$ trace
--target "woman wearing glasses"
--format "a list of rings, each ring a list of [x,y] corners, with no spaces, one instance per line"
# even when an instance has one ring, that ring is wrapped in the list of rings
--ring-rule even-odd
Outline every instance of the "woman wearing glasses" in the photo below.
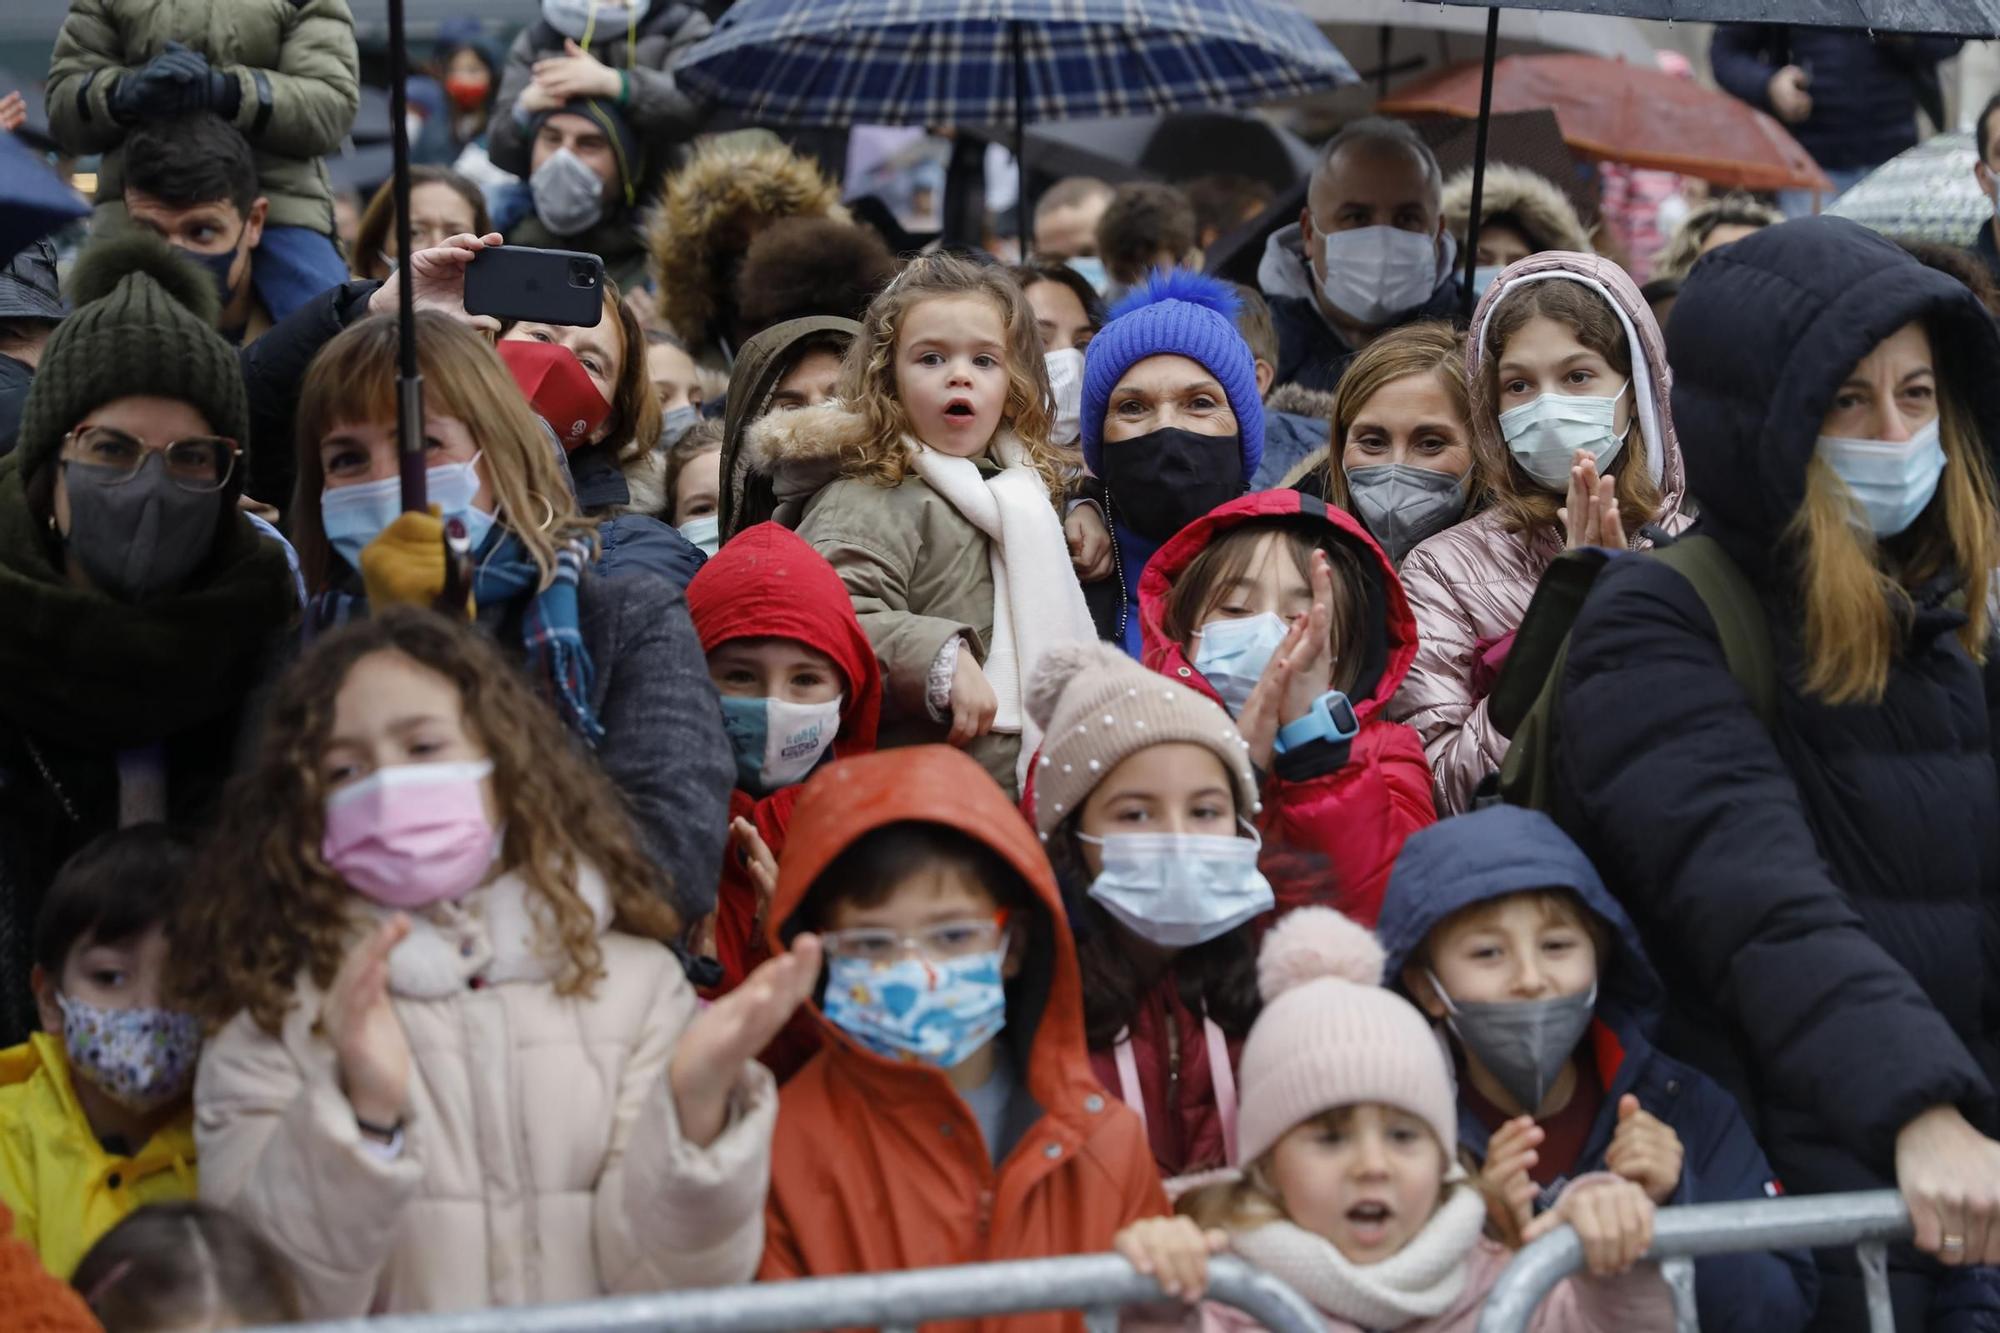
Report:
[[[0,977],[0,1045],[21,1041],[34,1023],[28,985],[33,927],[45,889],[62,862],[93,835],[152,819],[197,826],[207,821],[232,757],[243,702],[296,615],[297,601],[282,548],[260,536],[238,509],[248,411],[236,354],[213,329],[215,295],[205,276],[152,237],[122,237],[88,250],[72,276],[76,310],[51,337],[25,403],[17,449],[0,462]]]

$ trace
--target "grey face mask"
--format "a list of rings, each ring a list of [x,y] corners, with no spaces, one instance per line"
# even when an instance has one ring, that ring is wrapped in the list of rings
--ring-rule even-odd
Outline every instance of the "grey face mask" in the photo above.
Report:
[[[159,454],[147,457],[136,474],[121,483],[119,470],[70,460],[62,464],[72,522],[65,546],[97,589],[120,600],[137,603],[179,588],[211,552],[224,498],[221,491],[197,492],[185,490],[172,481]]]
[[[1538,1000],[1504,1002],[1454,1002],[1432,973],[1426,973],[1447,1010],[1447,1021],[1454,1034],[1528,1114],[1535,1115],[1592,1021],[1597,995],[1595,983],[1587,992]]]
[[[679,443],[682,436],[701,421],[700,409],[692,406],[681,406],[664,413],[657,448],[670,449]]]
[[[529,181],[534,210],[537,216],[550,231],[560,237],[575,236],[595,226],[603,217],[605,185],[602,179],[567,148],[560,148],[534,170]]]
[[[1388,464],[1357,467],[1345,473],[1356,513],[1396,565],[1421,541],[1455,524],[1463,513],[1467,496],[1467,476],[1455,476],[1410,464]]]

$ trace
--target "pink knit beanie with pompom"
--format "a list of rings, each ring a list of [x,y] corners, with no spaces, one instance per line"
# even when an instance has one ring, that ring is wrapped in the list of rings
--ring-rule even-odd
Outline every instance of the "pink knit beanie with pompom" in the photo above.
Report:
[[[1433,1130],[1449,1161],[1455,1158],[1457,1113],[1452,1076],[1430,1024],[1411,1003],[1381,985],[1385,954],[1371,932],[1328,907],[1304,907],[1286,914],[1262,941],[1258,966],[1259,987],[1265,1004],[1242,1049],[1238,1075],[1240,1096],[1239,1167],[1256,1162],[1291,1128],[1323,1112],[1350,1104],[1379,1103],[1402,1109],[1422,1119]]]

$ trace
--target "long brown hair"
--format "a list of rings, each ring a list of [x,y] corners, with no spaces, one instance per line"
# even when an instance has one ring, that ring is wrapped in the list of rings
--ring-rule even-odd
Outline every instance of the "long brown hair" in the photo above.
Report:
[[[497,518],[520,540],[548,586],[555,576],[557,552],[573,537],[595,542],[596,526],[579,512],[550,440],[494,349],[469,327],[441,312],[416,311],[417,355],[429,410],[461,421],[482,451],[481,463],[497,501]],[[327,588],[336,559],[323,531],[319,502],[325,483],[319,441],[342,425],[396,420],[397,317],[379,314],[365,319],[333,338],[312,361],[302,386],[297,414],[297,470],[289,523],[308,589],[315,593]]]
[[[1948,461],[1932,501],[1906,532],[1880,541],[1857,522],[1854,497],[1828,464],[1816,457],[1808,464],[1805,500],[1785,531],[1803,604],[1804,689],[1831,704],[1879,704],[1886,691],[1891,666],[1914,608],[1908,590],[1949,571],[1958,574],[1968,620],[1957,634],[1972,659],[1984,663],[1991,628],[1986,591],[2000,555],[2000,513],[1996,513],[1996,488],[1982,443],[1964,402],[1940,386],[1940,439]]]
[[[667,875],[643,853],[623,801],[603,772],[522,676],[478,630],[427,611],[393,607],[325,636],[283,676],[272,702],[255,760],[230,783],[219,824],[198,858],[192,881],[204,890],[188,896],[174,922],[169,988],[187,1008],[215,1026],[244,1010],[267,1032],[277,1033],[302,971],[322,989],[330,984],[355,934],[356,897],[321,855],[327,787],[321,765],[341,687],[358,661],[377,653],[398,654],[449,680],[460,692],[468,731],[487,751],[503,840],[501,865],[521,878],[547,911],[565,966],[554,985],[559,995],[585,994],[604,973],[595,917],[575,886],[584,865],[602,874],[620,930],[666,942],[679,934],[680,922],[667,901]]]
[[[623,468],[647,456],[658,444],[662,426],[662,416],[647,364],[648,339],[635,309],[624,300],[616,283],[607,277],[604,281],[606,303],[621,340],[620,374],[615,382],[607,433],[596,447],[610,449],[616,462]]]
[[[1331,687],[1352,692],[1363,664],[1368,604],[1362,556],[1329,525],[1309,519],[1273,516],[1244,520],[1214,540],[1184,568],[1171,586],[1163,613],[1163,632],[1170,641],[1181,646],[1190,642],[1219,593],[1247,574],[1260,539],[1275,532],[1300,575],[1310,587],[1313,551],[1325,551],[1330,564],[1335,597],[1329,643],[1334,659]]]
[[[1524,284],[1500,301],[1487,320],[1479,369],[1471,382],[1475,455],[1504,531],[1512,533],[1562,535],[1558,511],[1566,502],[1565,495],[1545,489],[1512,456],[1499,429],[1499,366],[1510,338],[1533,318],[1544,317],[1567,327],[1582,346],[1602,356],[1612,370],[1629,379],[1648,370],[1636,362],[1622,322],[1604,298],[1581,283],[1557,278]],[[1614,491],[1624,529],[1630,535],[1658,517],[1663,497],[1645,462],[1649,445],[1638,409],[1637,384],[1631,386],[1632,414],[1623,447],[1607,471],[1616,478]]]
[[[1353,512],[1343,461],[1346,436],[1375,395],[1389,385],[1412,376],[1431,374],[1443,389],[1463,427],[1472,463],[1467,479],[1468,513],[1484,486],[1481,453],[1473,442],[1471,399],[1468,390],[1463,336],[1446,321],[1424,321],[1390,330],[1364,348],[1343,373],[1333,399],[1331,440],[1323,476],[1323,494],[1328,504]]]
[[[849,345],[841,373],[839,398],[868,421],[867,443],[842,459],[843,474],[887,487],[899,485],[910,469],[910,454],[903,441],[912,429],[896,391],[895,360],[900,329],[910,310],[927,299],[974,296],[992,300],[1002,318],[1009,389],[1001,425],[1017,434],[1032,467],[1048,488],[1053,501],[1064,493],[1067,459],[1049,439],[1053,426],[1053,401],[1033,313],[1021,288],[1005,270],[945,255],[916,258],[868,305],[861,334]]]
[[[394,181],[387,181],[382,184],[360,216],[349,270],[358,278],[384,278],[388,271],[380,256],[392,238],[396,217]],[[483,236],[494,230],[484,197],[476,184],[457,171],[440,165],[418,164],[410,167],[411,189],[428,184],[440,184],[452,189],[471,207],[473,214],[473,234]]]

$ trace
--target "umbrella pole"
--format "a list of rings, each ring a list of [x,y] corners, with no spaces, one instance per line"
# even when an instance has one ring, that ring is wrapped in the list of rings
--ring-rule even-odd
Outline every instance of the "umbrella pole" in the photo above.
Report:
[[[1463,309],[1466,320],[1470,321],[1476,300],[1474,288],[1477,263],[1477,239],[1480,233],[1483,192],[1500,12],[1497,7],[1490,7],[1488,13],[1484,51],[1479,113],[1476,131],[1468,230],[1465,240]]]
[[[1026,263],[1029,256],[1029,221],[1031,214],[1028,167],[1025,150],[1025,109],[1028,95],[1022,24],[1018,19],[1010,23],[1014,69],[1015,119],[1013,147],[1017,170],[1017,262]]]
[[[1392,28],[1384,23],[1378,30],[1378,61],[1377,70],[1378,98],[1387,98],[1389,90],[1389,71],[1392,40]]]
[[[398,445],[403,510],[425,510],[427,503],[421,378],[418,370],[413,289],[410,199],[411,189],[406,98],[407,67],[403,0],[388,0],[389,61],[397,254],[399,374],[397,388]]]

